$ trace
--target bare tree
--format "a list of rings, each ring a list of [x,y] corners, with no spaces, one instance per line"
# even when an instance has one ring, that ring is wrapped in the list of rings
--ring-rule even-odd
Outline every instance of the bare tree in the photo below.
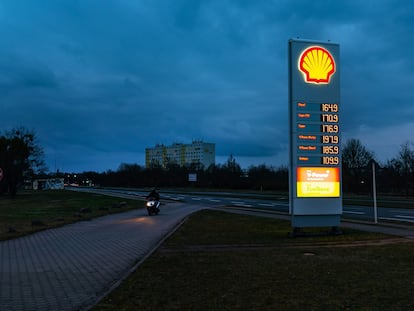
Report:
[[[346,190],[355,191],[366,190],[365,180],[368,180],[367,176],[368,166],[374,158],[373,152],[367,150],[362,144],[360,140],[356,139],[348,139],[343,148],[342,154],[343,174],[343,179],[344,185]]]
[[[359,168],[363,168],[367,166],[374,157],[373,152],[367,150],[362,144],[360,140],[356,139],[348,139],[343,148],[342,155],[342,160],[344,167],[352,169]]]
[[[414,151],[410,149],[410,142],[406,142],[400,146],[400,150],[398,154],[398,158],[392,161],[392,165],[394,169],[398,172],[402,179],[406,194],[408,195],[410,187],[410,183],[414,181]]]

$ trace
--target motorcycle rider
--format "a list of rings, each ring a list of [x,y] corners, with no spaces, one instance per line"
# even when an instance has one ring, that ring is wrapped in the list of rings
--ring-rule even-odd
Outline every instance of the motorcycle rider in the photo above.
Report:
[[[159,207],[160,205],[160,196],[156,190],[156,188],[155,188],[146,196],[147,204],[147,210],[150,217],[152,214],[156,214],[157,215],[160,211]]]
[[[153,198],[157,201],[160,201],[160,196],[158,192],[157,191],[156,192],[157,188],[153,188],[155,189],[152,189],[150,193],[147,195],[146,199],[148,200],[149,198]]]

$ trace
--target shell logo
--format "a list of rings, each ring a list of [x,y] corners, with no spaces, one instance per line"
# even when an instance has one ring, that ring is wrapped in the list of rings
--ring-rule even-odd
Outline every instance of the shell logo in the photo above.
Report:
[[[334,59],[328,50],[319,46],[312,46],[303,51],[299,59],[298,66],[299,70],[303,73],[305,82],[307,83],[324,84],[329,84],[331,76],[335,73],[336,68]]]

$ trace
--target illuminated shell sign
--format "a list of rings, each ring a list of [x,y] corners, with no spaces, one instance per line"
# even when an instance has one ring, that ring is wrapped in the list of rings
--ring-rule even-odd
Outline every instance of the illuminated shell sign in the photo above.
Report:
[[[303,73],[304,79],[306,83],[325,84],[329,84],[331,76],[335,73],[336,68],[334,59],[330,52],[324,48],[317,46],[312,46],[303,51],[299,58],[298,66],[299,70]]]

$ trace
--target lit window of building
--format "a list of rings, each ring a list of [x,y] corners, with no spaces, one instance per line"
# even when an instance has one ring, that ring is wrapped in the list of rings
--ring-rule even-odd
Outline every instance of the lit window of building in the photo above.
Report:
[[[208,143],[201,141],[193,141],[192,144],[187,144],[175,143],[170,146],[161,145],[157,145],[154,147],[145,149],[146,159],[146,169],[155,166],[159,166],[166,168],[168,164],[176,164],[180,166],[190,166],[194,165],[206,168],[215,163],[215,143]]]

